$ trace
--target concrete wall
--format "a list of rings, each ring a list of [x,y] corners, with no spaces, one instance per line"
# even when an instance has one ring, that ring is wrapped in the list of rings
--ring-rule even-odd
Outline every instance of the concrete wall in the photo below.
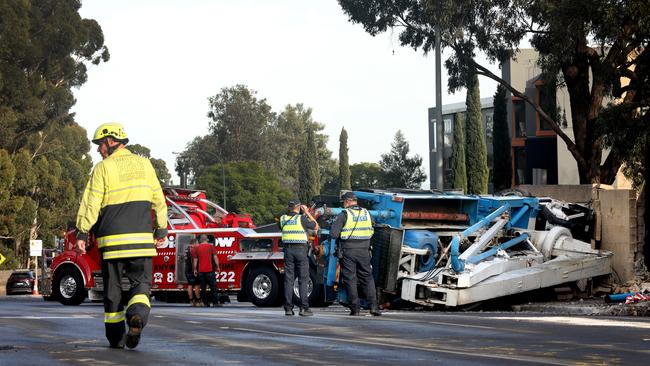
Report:
[[[12,270],[3,270],[1,271],[0,272],[0,296],[5,296],[6,294],[6,283],[9,277],[12,272]]]
[[[637,255],[638,236],[637,221],[637,206],[636,191],[627,189],[615,190],[605,190],[601,189],[597,191],[600,213],[601,249],[613,252],[612,267],[618,277],[617,279],[620,283],[624,283],[635,277],[635,259]]]
[[[568,202],[575,203],[587,203],[591,201],[592,197],[592,185],[519,185],[517,188],[534,196],[539,197],[549,197]]]

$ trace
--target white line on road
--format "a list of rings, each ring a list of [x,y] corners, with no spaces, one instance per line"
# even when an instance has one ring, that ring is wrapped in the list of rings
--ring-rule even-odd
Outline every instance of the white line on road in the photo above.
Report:
[[[0,316],[0,319],[28,319],[32,320],[53,319],[90,319],[95,317],[88,315],[73,315],[71,316]]]
[[[500,317],[487,317],[485,318],[500,320],[498,319],[536,322],[551,323],[556,324],[586,326],[598,326],[635,328],[650,329],[650,322],[641,322],[617,320],[605,319],[597,319],[578,317],[537,317],[539,316],[531,317]]]

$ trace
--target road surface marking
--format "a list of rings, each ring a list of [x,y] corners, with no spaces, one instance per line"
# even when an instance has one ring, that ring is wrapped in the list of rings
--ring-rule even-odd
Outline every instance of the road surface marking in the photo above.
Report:
[[[90,319],[95,317],[88,315],[73,315],[71,316],[0,316],[0,319],[27,319],[32,320],[53,319]]]
[[[540,317],[537,316],[533,317],[486,317],[486,319],[498,319],[522,321],[538,322],[578,326],[597,326],[618,327],[650,329],[650,322],[641,322],[606,319],[599,319],[576,317]]]

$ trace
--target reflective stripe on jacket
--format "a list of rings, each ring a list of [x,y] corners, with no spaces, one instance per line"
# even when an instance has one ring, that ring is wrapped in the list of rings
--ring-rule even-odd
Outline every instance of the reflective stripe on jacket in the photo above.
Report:
[[[120,148],[95,166],[84,192],[77,216],[76,226],[81,233],[88,233],[96,223],[94,231],[97,242],[104,259],[109,259],[156,256],[153,234],[153,229],[167,229],[167,208],[159,181],[149,159],[133,154],[126,148]],[[152,220],[152,208],[156,212]]]
[[[343,210],[346,214],[346,222],[341,231],[340,238],[343,240],[359,240],[370,239],[374,232],[370,215],[368,211],[364,208],[354,209],[348,209]]]
[[[282,243],[308,243],[307,234],[302,225],[301,218],[301,214],[296,214],[292,216],[286,215],[282,215],[280,219],[280,223],[282,230]]]

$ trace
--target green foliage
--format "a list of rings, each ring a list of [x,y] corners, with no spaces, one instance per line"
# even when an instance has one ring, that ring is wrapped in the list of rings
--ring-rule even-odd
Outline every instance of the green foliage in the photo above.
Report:
[[[623,168],[623,172],[627,178],[631,180],[636,189],[640,188],[648,175],[648,171],[646,167],[650,145],[650,115],[646,109],[635,108],[635,104],[626,104],[622,105],[611,105],[602,111],[599,117],[598,125],[605,137],[605,144],[612,149],[612,154],[626,162]]]
[[[317,164],[318,160],[316,155],[316,151],[313,131],[309,130],[307,132],[307,139],[300,150],[301,154],[299,161],[299,188],[298,197],[302,203],[309,203],[313,197],[320,194],[320,181],[319,172]]]
[[[92,165],[86,131],[76,124],[70,110],[75,101],[71,88],[82,86],[87,77],[87,64],[96,64],[110,59],[100,26],[92,19],[82,19],[78,12],[81,5],[79,1],[65,0],[31,2],[26,1],[0,1],[0,72],[0,194],[0,238],[4,246],[13,247],[13,258],[22,265],[26,265],[29,239],[42,238],[46,247],[53,245],[53,237],[60,234],[75,214],[78,200]]]
[[[340,190],[351,190],[350,174],[351,175],[349,164],[348,153],[348,147],[347,142],[348,138],[347,131],[343,127],[339,139],[340,143],[339,148],[339,170]]]
[[[478,77],[474,74],[469,84],[466,100],[467,110],[466,133],[466,151],[467,193],[472,194],[487,194],[488,188],[489,170],[487,164],[487,150],[485,140],[484,125],[481,110],[480,95]]]
[[[455,118],[451,163],[452,167],[452,189],[460,189],[464,192],[467,192],[468,188],[465,155],[465,115],[461,113],[456,113]]]
[[[210,110],[207,115],[213,120],[209,125],[211,133],[217,143],[217,150],[224,161],[265,161],[264,157],[268,155],[268,135],[265,133],[276,117],[265,99],[257,100],[255,91],[251,91],[245,85],[236,85],[232,87],[222,88],[219,94],[209,98]]]
[[[334,161],[327,147],[328,136],[322,133],[324,125],[313,120],[311,108],[306,108],[301,104],[289,105],[279,114],[274,113],[264,99],[257,99],[256,92],[242,85],[237,85],[229,88],[223,88],[220,93],[210,98],[210,134],[203,136],[198,136],[188,144],[185,150],[178,155],[175,169],[179,176],[186,176],[189,184],[195,184],[195,177],[200,176],[207,166],[220,162],[227,162],[243,160],[255,161],[276,172],[282,185],[298,195],[299,187],[299,170],[300,150],[306,141],[308,129],[313,131],[318,160],[317,167],[324,189],[338,189],[334,186],[338,175],[336,167],[332,168]]]
[[[332,162],[331,153],[327,147],[328,136],[323,133],[324,125],[313,120],[311,108],[306,108],[301,103],[294,105],[287,105],[283,111],[278,115],[277,122],[270,130],[273,136],[270,140],[271,147],[275,152],[272,156],[273,164],[275,164],[282,183],[297,194],[299,189],[298,179],[299,171],[300,149],[307,141],[307,131],[312,130],[314,134],[316,154],[318,159],[318,168],[321,184],[331,184],[332,178],[337,179],[338,173],[332,173],[331,166]]]
[[[510,188],[512,183],[512,166],[511,147],[507,119],[507,107],[506,90],[503,86],[499,85],[494,96],[493,131],[493,154],[494,158],[493,177],[494,190],[499,191]]]
[[[163,186],[171,184],[171,175],[168,170],[165,161],[161,159],[152,158],[150,154],[150,149],[146,147],[139,144],[129,144],[127,147],[129,151],[135,154],[149,159],[154,169],[159,180]]]
[[[339,167],[337,161],[333,159],[328,159],[324,160],[319,156],[319,160],[321,160],[321,163],[319,163],[320,173],[320,188],[321,194],[335,195],[339,193]]]
[[[292,194],[288,189],[282,187],[276,175],[270,170],[263,167],[260,163],[248,161],[226,163],[224,167],[226,184],[227,206],[229,211],[233,212],[250,214],[257,226],[267,223],[271,223],[274,219],[286,206],[286,202],[291,198]],[[219,163],[206,168],[202,175],[198,177],[197,184],[206,190],[208,198],[218,203],[221,199],[223,190],[222,179],[222,168]]]
[[[350,166],[351,176],[351,189],[355,190],[365,188],[380,188],[384,187],[384,179],[382,169],[380,165],[376,163],[362,162]]]
[[[445,63],[449,76],[448,85],[450,92],[466,87],[471,75],[477,72],[502,84],[513,94],[528,102],[554,130],[577,162],[581,183],[610,182],[617,166],[617,157],[607,158],[602,165],[602,136],[598,134],[595,123],[607,97],[624,98],[623,103],[635,103],[636,97],[629,96],[647,87],[640,74],[650,66],[650,8],[645,0],[612,1],[608,0],[540,0],[536,1],[516,0],[443,0],[430,1],[409,0],[339,0],[340,5],[352,22],[361,24],[367,32],[373,36],[386,31],[396,31],[402,45],[428,52],[434,47],[436,23],[441,29],[442,46],[450,56]],[[545,75],[554,77],[559,74],[569,96],[573,137],[562,130],[563,121],[556,112],[550,115],[532,100],[473,59],[479,51],[486,55],[489,63],[502,63],[509,59],[520,43],[532,36],[531,44],[541,54],[539,63]],[[623,76],[633,81],[625,87]]]
[[[409,159],[408,155],[410,148],[401,131],[397,130],[394,141],[391,145],[391,151],[386,154],[382,154],[380,165],[384,176],[386,187],[397,188],[404,188],[417,189],[421,188],[421,184],[426,180],[426,175],[421,167],[422,163],[422,158],[417,154],[413,157]]]

